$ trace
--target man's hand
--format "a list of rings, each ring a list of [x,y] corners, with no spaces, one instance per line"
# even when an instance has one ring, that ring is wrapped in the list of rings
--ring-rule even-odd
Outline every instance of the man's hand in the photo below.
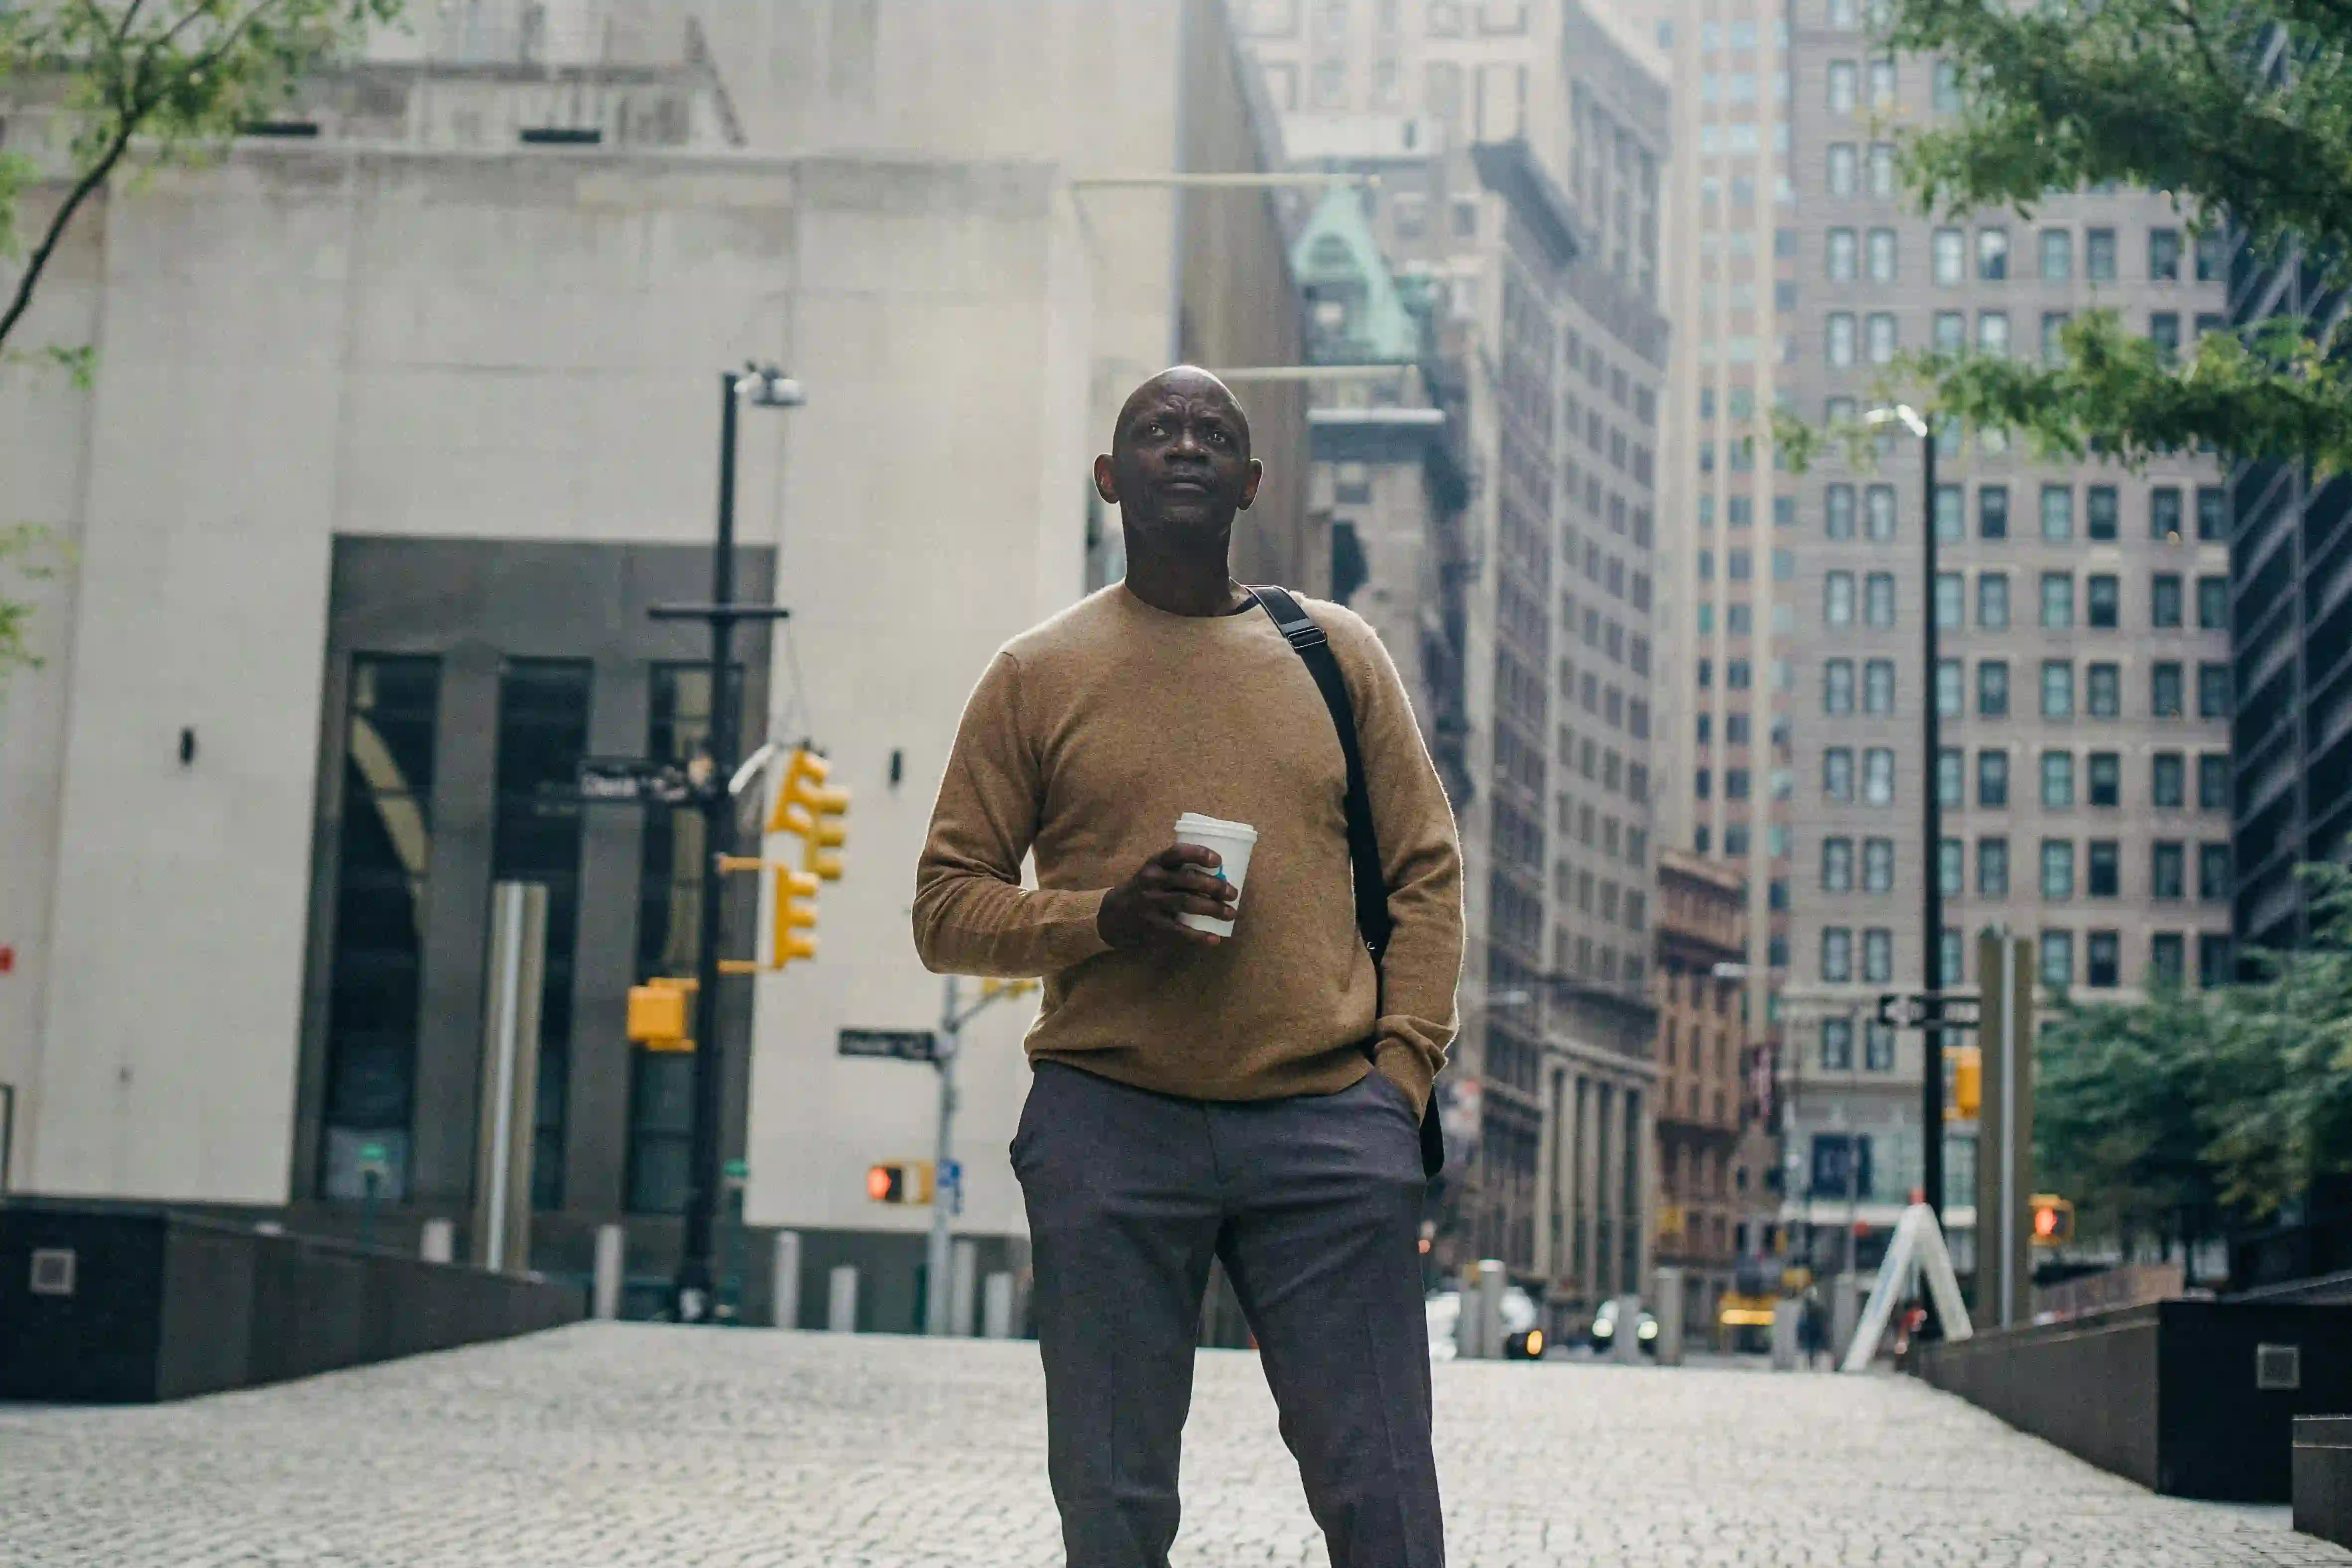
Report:
[[[1181,944],[1214,947],[1225,938],[1180,923],[1178,916],[1186,913],[1220,920],[1234,919],[1239,891],[1217,874],[1222,857],[1203,845],[1174,844],[1152,856],[1129,878],[1114,887],[1101,904],[1097,925],[1101,938],[1116,949]]]

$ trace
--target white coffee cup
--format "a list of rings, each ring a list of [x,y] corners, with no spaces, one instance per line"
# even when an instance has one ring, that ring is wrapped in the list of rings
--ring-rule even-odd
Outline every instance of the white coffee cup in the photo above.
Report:
[[[1234,887],[1237,896],[1244,882],[1252,852],[1258,835],[1251,825],[1186,812],[1175,823],[1175,841],[1181,844],[1201,845],[1217,852],[1222,862],[1216,873]],[[1233,936],[1235,923],[1185,912],[1178,915],[1181,923],[1195,929],[1225,936]]]

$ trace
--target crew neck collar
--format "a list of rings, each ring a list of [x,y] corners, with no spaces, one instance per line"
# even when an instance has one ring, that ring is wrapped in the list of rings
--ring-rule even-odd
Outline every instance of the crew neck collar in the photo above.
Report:
[[[1126,605],[1150,618],[1167,622],[1212,625],[1246,621],[1259,607],[1253,598],[1236,608],[1211,615],[1197,616],[1181,614],[1153,605],[1140,598],[1122,579],[1116,586],[1116,593]]]

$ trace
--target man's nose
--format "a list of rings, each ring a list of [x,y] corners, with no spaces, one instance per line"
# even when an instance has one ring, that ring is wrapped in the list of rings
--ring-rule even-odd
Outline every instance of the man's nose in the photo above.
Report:
[[[1176,454],[1190,455],[1201,455],[1203,450],[1196,431],[1188,424],[1179,426],[1173,449]]]

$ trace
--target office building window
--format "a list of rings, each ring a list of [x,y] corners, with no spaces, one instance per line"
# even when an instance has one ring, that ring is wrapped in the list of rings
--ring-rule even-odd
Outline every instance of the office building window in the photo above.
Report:
[[[1932,274],[1936,284],[1955,287],[1964,282],[1966,275],[1966,237],[1964,230],[1955,227],[1945,227],[1935,230],[1932,241]]]
[[[1858,97],[1858,69],[1856,62],[1852,60],[1832,60],[1828,63],[1826,73],[1828,110],[1833,114],[1852,114],[1856,107]]]
[[[2198,674],[2199,715],[2204,718],[2225,718],[2231,715],[2231,673],[2227,664],[2208,662],[2199,664]]]
[[[2180,318],[2176,312],[2154,312],[2149,317],[2149,340],[2158,350],[2159,362],[2168,366],[2177,363],[2180,339]]]
[[[1855,667],[1853,660],[1836,659],[1824,662],[1823,710],[1826,715],[1842,716],[1853,714],[1855,704]]]
[[[2204,933],[2198,936],[2199,986],[2209,990],[2231,984],[2233,963],[2231,940],[2226,934]]]
[[[1933,347],[1937,353],[1956,356],[1964,352],[1967,346],[1967,317],[1964,311],[1937,311],[1932,320]]]
[[[2150,624],[2155,630],[2178,629],[2183,625],[2183,590],[2181,575],[2175,573],[2157,573],[2152,575],[2150,585]]]
[[[2150,538],[2160,541],[2179,542],[2182,537],[2182,494],[2178,486],[2155,486],[2149,491],[2150,522]]]
[[[1868,716],[1891,716],[1895,707],[1896,676],[1895,664],[1892,660],[1872,659],[1864,667],[1864,710]]]
[[[1844,484],[1833,484],[1825,487],[1823,495],[1824,536],[1832,540],[1850,540],[1855,537],[1855,497],[1853,486]]]
[[[1850,1019],[1826,1019],[1822,1021],[1820,1045],[1822,1069],[1826,1071],[1850,1071],[1853,1065],[1853,1024]]]
[[[2185,980],[2186,938],[2179,933],[2157,933],[2150,936],[2150,970],[2158,983],[2178,986]]]
[[[2197,537],[2203,541],[2224,541],[2230,536],[2228,491],[2223,486],[2200,486],[2197,491]]]
[[[1825,351],[1828,363],[1834,367],[1850,367],[1855,363],[1856,350],[1855,317],[1850,312],[1832,312],[1827,317]]]
[[[1897,280],[1897,237],[1895,229],[1881,227],[1870,230],[1867,238],[1867,268],[1870,280],[1878,283],[1891,283]]]
[[[1864,1027],[1865,1052],[1864,1066],[1866,1071],[1876,1073],[1891,1072],[1894,1069],[1895,1033],[1894,1027],[1873,1020],[1866,1020]]]
[[[1852,571],[1834,570],[1826,573],[1823,581],[1822,619],[1825,625],[1835,628],[1850,627],[1855,617],[1855,580]]]
[[[2231,894],[2231,848],[2227,842],[2206,842],[2199,846],[2199,897],[2205,902],[2226,901]]]
[[[542,1209],[562,1207],[568,1104],[568,1079],[583,810],[572,796],[588,734],[593,667],[585,660],[509,660],[501,674],[497,754],[497,802],[492,841],[492,880],[541,883],[549,891],[532,1158],[533,1204]]]
[[[2063,572],[2044,572],[2041,579],[2041,624],[2044,629],[2062,630],[2071,628],[2074,622],[2074,580],[2071,574]]]
[[[1979,230],[1977,236],[1978,277],[1982,281],[2004,281],[2008,276],[2009,237],[2005,227],[1986,227]]]
[[[2151,757],[2150,801],[2158,809],[2174,810],[2182,809],[2186,804],[2186,762],[2182,753],[2175,751],[2158,751]]]
[[[2221,575],[2200,576],[2197,586],[2198,608],[2198,624],[2200,630],[2229,631],[2228,580]]]
[[[1821,884],[1823,892],[1840,894],[1852,892],[1854,884],[1854,846],[1852,838],[1832,837],[1823,839],[1822,850]]]
[[[2071,932],[2044,930],[2040,936],[2040,980],[2044,987],[2060,989],[2072,986],[2074,977],[2073,938]]]
[[[2070,231],[2057,228],[2044,228],[2039,235],[2040,271],[2042,280],[2063,282],[2071,279],[2073,249]]]
[[[1937,758],[1937,799],[1940,804],[1948,810],[1958,810],[1964,803],[1964,755],[1960,747],[1941,748]]]
[[[1866,928],[1864,933],[1864,978],[1866,982],[1881,984],[1891,983],[1893,977],[1893,942],[1891,930],[1885,928]]]
[[[1866,173],[1868,193],[1872,197],[1882,201],[1894,199],[1897,193],[1895,168],[1895,148],[1891,142],[1873,142],[1869,149]]]
[[[1857,230],[1840,227],[1827,231],[1824,254],[1826,276],[1831,282],[1853,282],[1859,277],[1859,250]]]
[[[2184,677],[2182,664],[2161,660],[2151,664],[2151,716],[2158,717],[2179,717],[2183,710]]]
[[[2095,228],[2085,232],[2085,275],[2092,282],[2114,282],[2117,276],[2117,251],[2116,232],[2112,229]]]
[[[2095,898],[2118,896],[2120,883],[2120,843],[2113,840],[2094,840],[2087,842],[2085,853],[2085,882],[2087,896]]]
[[[1822,933],[1821,946],[1821,977],[1824,982],[1842,983],[1853,978],[1853,934],[1849,927],[1824,927]]]
[[[1864,757],[1864,803],[1874,806],[1891,805],[1895,799],[1895,752],[1890,748],[1873,747],[1865,749]]]
[[[2010,343],[2009,319],[2006,312],[1987,310],[1979,313],[1979,321],[1978,348],[1979,353],[1990,358],[2006,358],[2009,351]],[[1996,433],[1987,430],[1985,438],[1989,443]]]
[[[1869,106],[1874,113],[1882,113],[1893,110],[1895,100],[1895,63],[1890,58],[1874,59],[1869,64]]]
[[[2119,578],[2109,574],[2092,574],[2085,580],[2085,621],[2090,629],[2115,629],[2119,625],[2120,607]]]
[[[1936,697],[1939,716],[1949,717],[1960,717],[1964,711],[1963,677],[1961,660],[1957,659],[1940,659],[1937,669]]]
[[[326,1080],[318,1176],[318,1196],[332,1200],[362,1201],[370,1196],[365,1168],[382,1166],[373,1197],[382,1201],[403,1202],[409,1196],[427,883],[430,870],[440,665],[435,658],[357,654],[351,661],[341,773],[342,802],[336,845],[332,957],[328,987],[325,1048]]]
[[[2043,366],[2053,368],[2063,363],[2065,356],[2063,334],[2071,314],[2064,311],[2044,311],[2041,318],[2040,350]]]
[[[1978,666],[1978,710],[1979,717],[2006,717],[2009,713],[2009,668],[2005,660],[1979,660]]]
[[[2112,751],[2092,751],[2087,758],[2087,798],[2089,805],[2095,808],[2115,808],[2120,806],[2121,782],[2121,755]]]
[[[1823,752],[1823,798],[1835,802],[1851,803],[1855,800],[1855,766],[1853,751],[1848,747],[1830,747]]]
[[[2071,541],[2074,532],[2074,493],[2071,486],[2063,485],[2043,485],[2040,492],[2041,529],[2043,541],[2061,545]]]
[[[2113,719],[2120,717],[2121,673],[2119,664],[2095,661],[2087,666],[2085,673],[2085,695],[2087,715],[2094,719]]]
[[[1964,861],[1965,848],[1963,841],[1957,838],[1946,838],[1940,843],[1938,859],[1939,883],[1942,897],[1958,898],[1965,890]]]
[[[1873,572],[1866,576],[1864,609],[1866,625],[1874,629],[1890,629],[1895,624],[1895,584],[1893,573]]]
[[[2110,486],[2094,486],[2087,488],[2085,494],[2086,537],[2095,541],[2103,542],[2114,541],[2118,536],[2119,506],[2116,489]]]
[[[2179,229],[2170,227],[2152,227],[2148,234],[2149,277],[2152,281],[2179,281],[2181,251],[2181,237]]]
[[[2041,798],[2044,810],[2070,810],[2074,805],[2074,757],[2070,751],[2044,751],[2041,758]]]
[[[1963,489],[1959,485],[1946,484],[1937,486],[1934,500],[1935,524],[1937,541],[1944,543],[1958,543],[1964,538],[1965,514]]]
[[[1866,894],[1884,894],[1894,891],[1895,859],[1893,840],[1882,837],[1874,837],[1864,841],[1863,889]]]
[[[2074,897],[2075,885],[2074,843],[2071,840],[2045,839],[2042,841],[2041,859],[2041,893],[2043,899],[2051,901],[2065,901]]]
[[[2096,930],[2085,934],[2085,985],[2095,988],[2113,988],[2120,984],[2120,935],[2113,930]]]
[[[2063,660],[2047,660],[2042,663],[2041,674],[2041,716],[2050,720],[2072,719],[2074,711],[2074,670],[2071,662]]]
[[[1978,761],[1978,804],[1980,809],[1996,810],[2004,809],[2009,805],[2010,758],[2006,750],[1987,749],[1979,752]]]
[[[2186,895],[2186,847],[2179,841],[2158,841],[2151,845],[2150,897],[2159,900],[2180,900]]]
[[[1866,345],[1870,362],[1878,365],[1891,363],[1898,349],[1898,335],[1895,317],[1891,313],[1871,313],[1866,319]]]
[[[2009,496],[2006,486],[1983,485],[1979,489],[1979,537],[1987,540],[2005,539],[2008,536]]]
[[[2009,582],[2006,573],[1984,572],[1978,579],[1978,622],[1980,628],[1990,631],[2006,630],[2010,623]]]
[[[1852,197],[1857,193],[1859,183],[1859,158],[1857,147],[1852,143],[1832,143],[1827,147],[1826,175],[1829,194],[1834,197]]]
[[[2005,837],[1985,837],[1978,840],[1978,872],[1977,891],[1979,897],[1991,900],[2006,900],[2010,892],[2010,862],[2009,841]]]
[[[2230,758],[2227,753],[2210,752],[2200,754],[2198,758],[2198,806],[2200,810],[2225,811],[2230,809],[2231,779]]]

